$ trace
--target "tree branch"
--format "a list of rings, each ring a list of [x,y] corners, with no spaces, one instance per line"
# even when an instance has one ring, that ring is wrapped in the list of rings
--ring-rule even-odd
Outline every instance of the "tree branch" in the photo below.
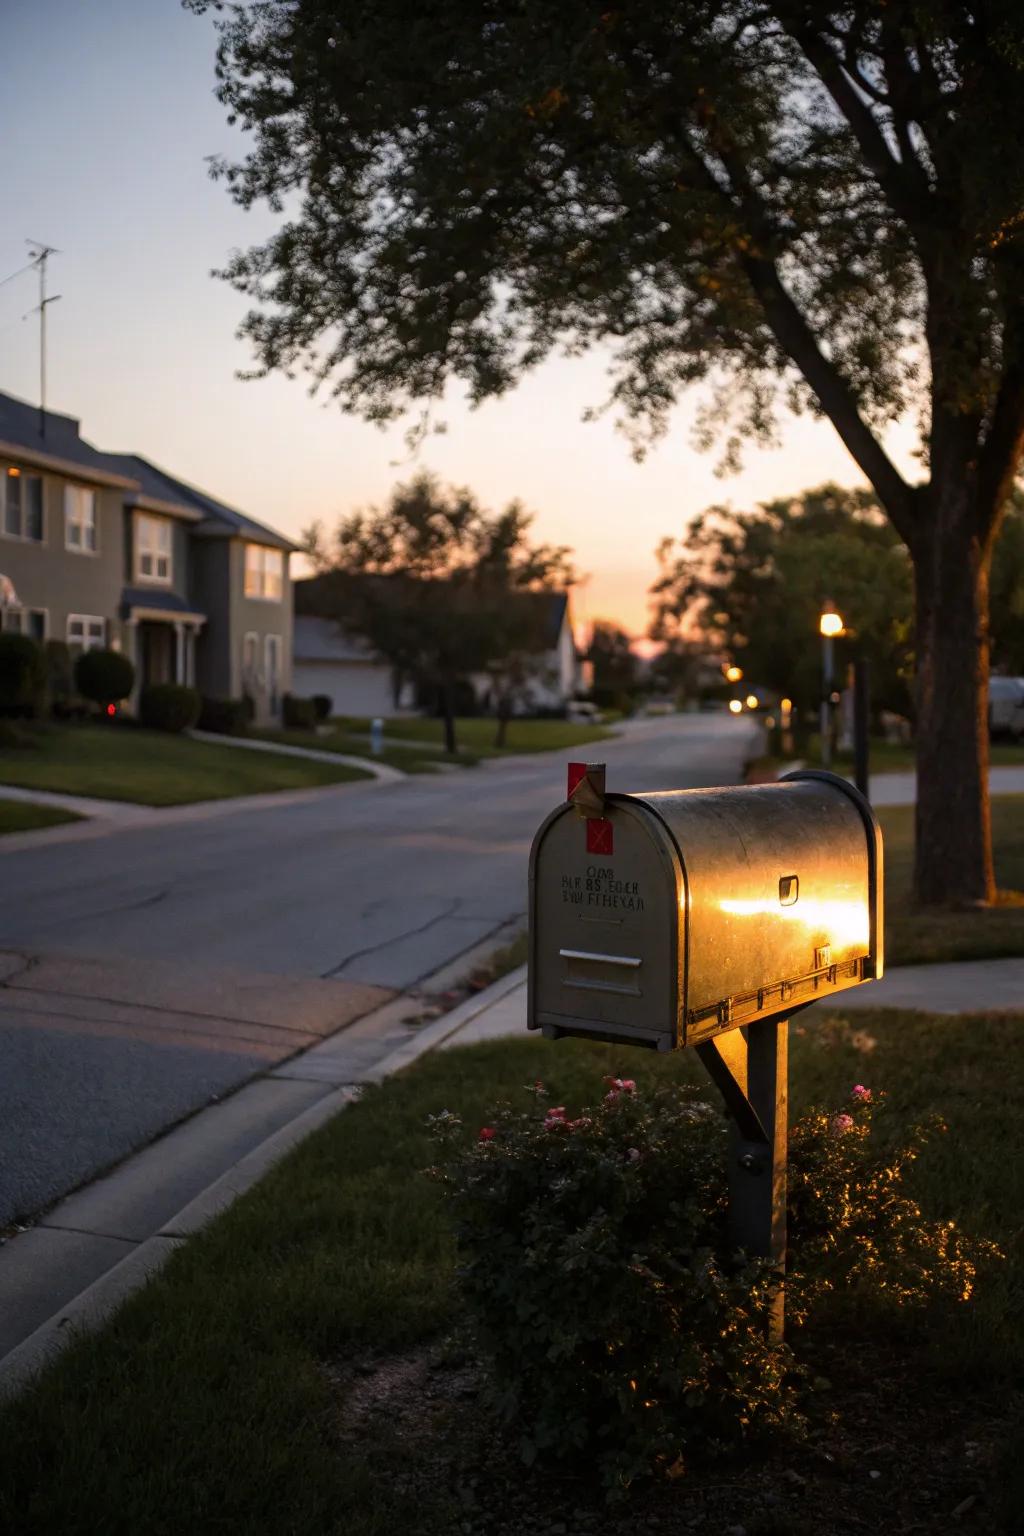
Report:
[[[875,175],[894,212],[911,227],[919,222],[922,192],[928,189],[922,168],[914,155],[910,165],[904,165],[894,157],[874,116],[847,73],[843,63],[828,43],[808,28],[787,26],[787,30],[816,72],[855,136],[867,163]]]
[[[776,340],[803,375],[853,458],[873,486],[897,531],[909,546],[915,531],[915,494],[913,488],[905,481],[861,416],[853,392],[833,363],[824,355],[807,321],[785,287],[773,263],[764,257],[745,256],[742,262]]]

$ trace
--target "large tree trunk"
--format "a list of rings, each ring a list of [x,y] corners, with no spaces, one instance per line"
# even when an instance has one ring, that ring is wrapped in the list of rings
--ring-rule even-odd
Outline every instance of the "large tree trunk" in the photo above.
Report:
[[[988,590],[991,538],[979,532],[987,524],[978,517],[970,489],[962,485],[936,485],[933,480],[929,506],[913,551],[916,605],[917,793],[915,824],[914,896],[918,904],[963,906],[991,902],[995,894],[989,805],[988,672],[989,665]]]

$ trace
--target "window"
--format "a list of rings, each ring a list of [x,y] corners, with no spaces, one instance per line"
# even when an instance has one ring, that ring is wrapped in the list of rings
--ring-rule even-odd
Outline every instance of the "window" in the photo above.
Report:
[[[269,711],[274,717],[278,714],[280,707],[281,664],[282,646],[281,636],[267,635],[265,639],[265,654],[267,703]]]
[[[281,600],[283,591],[284,557],[282,551],[260,545],[246,544],[245,549],[245,570],[244,591],[246,597],[277,601]]]
[[[3,614],[3,631],[24,634],[41,643],[46,639],[47,629],[47,615],[45,610],[25,609],[19,607],[6,609]]]
[[[67,642],[72,654],[76,656],[92,649],[104,648],[106,636],[106,622],[102,617],[72,614],[67,617]]]
[[[172,542],[173,532],[170,520],[138,513],[135,520],[136,544],[136,574],[138,579],[154,583],[169,584],[172,579]]]
[[[66,485],[64,492],[65,520],[65,547],[74,551],[94,553],[97,548],[95,491],[75,485]]]
[[[8,467],[5,478],[5,496],[3,514],[3,531],[7,536],[37,542],[43,542],[43,484],[41,476],[23,473],[17,467]]]

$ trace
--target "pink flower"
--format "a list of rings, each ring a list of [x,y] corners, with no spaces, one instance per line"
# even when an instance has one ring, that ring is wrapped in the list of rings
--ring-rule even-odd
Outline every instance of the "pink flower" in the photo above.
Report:
[[[543,1124],[545,1129],[551,1129],[566,1125],[566,1111],[564,1106],[552,1107],[547,1111]]]
[[[592,1123],[590,1118],[584,1116],[571,1121],[565,1122],[567,1129],[571,1132],[588,1128]]]
[[[856,1084],[851,1091],[851,1097],[855,1100],[862,1103],[868,1103],[872,1102],[873,1095],[871,1090],[862,1084]]]
[[[493,1127],[485,1126],[480,1129],[478,1136],[478,1140],[485,1143],[494,1139],[496,1135],[496,1131]]]
[[[843,1113],[833,1117],[830,1127],[834,1135],[841,1135],[846,1133],[853,1129],[855,1123],[851,1115]]]
[[[622,1094],[631,1095],[635,1092],[636,1086],[635,1080],[607,1077],[603,1080],[610,1085],[609,1091],[605,1098],[605,1103],[614,1103]]]
[[[627,1152],[627,1160],[630,1162],[636,1162],[640,1160],[640,1153],[638,1149],[634,1147],[630,1147]]]

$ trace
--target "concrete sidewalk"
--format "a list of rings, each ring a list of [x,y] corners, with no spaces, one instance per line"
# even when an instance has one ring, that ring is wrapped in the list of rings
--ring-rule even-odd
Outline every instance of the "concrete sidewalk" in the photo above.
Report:
[[[1004,1011],[1024,1013],[1024,958],[1010,958],[957,963],[899,967],[888,972],[882,980],[845,992],[814,1006],[830,1012],[885,1008],[920,1011],[949,1015]],[[526,970],[525,966],[509,980],[509,990],[445,1039],[442,1049],[526,1033]]]
[[[341,754],[321,749],[309,748],[253,738],[227,736],[193,729],[186,733],[194,740],[215,745],[287,756],[354,768],[364,772],[381,783],[402,781],[407,777],[402,771],[369,757]]]

